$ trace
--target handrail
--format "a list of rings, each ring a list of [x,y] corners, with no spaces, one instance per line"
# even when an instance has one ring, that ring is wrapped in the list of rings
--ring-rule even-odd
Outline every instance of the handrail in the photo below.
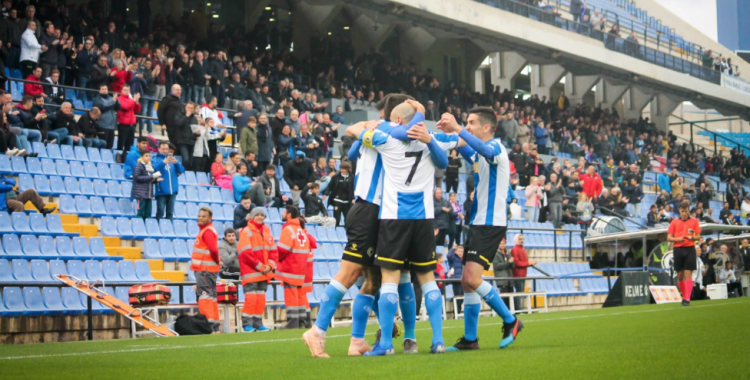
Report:
[[[733,140],[718,133],[707,129],[697,124],[700,123],[704,123],[709,121],[689,121],[683,118],[673,114],[671,116],[683,121],[684,122],[678,125],[689,124],[691,129],[690,132],[690,141],[691,145],[694,145],[694,134],[693,127],[703,130],[712,134],[714,138],[714,154],[718,154],[717,139],[721,138],[732,143],[736,145],[738,149],[742,150],[743,149],[750,151],[750,146],[743,145],[738,142]],[[731,119],[728,120],[738,120],[736,119]],[[713,120],[716,121],[722,121],[720,120]],[[673,125],[671,122],[669,125]]]
[[[650,228],[646,226],[635,221],[629,217],[621,214],[615,211],[605,207],[601,206],[599,206],[600,210],[604,210],[613,214],[621,218],[625,219],[638,226],[645,229],[646,229]]]

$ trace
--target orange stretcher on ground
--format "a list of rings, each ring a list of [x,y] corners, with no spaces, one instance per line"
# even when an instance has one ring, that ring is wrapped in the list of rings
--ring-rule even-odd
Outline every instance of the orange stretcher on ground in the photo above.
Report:
[[[158,336],[165,337],[170,337],[179,336],[176,332],[147,315],[149,313],[142,309],[136,308],[118,299],[113,295],[107,294],[104,288],[104,284],[99,282],[91,283],[85,280],[82,280],[72,276],[62,274],[54,276],[59,280],[85,294],[95,300],[124,316],[140,326],[153,332]]]

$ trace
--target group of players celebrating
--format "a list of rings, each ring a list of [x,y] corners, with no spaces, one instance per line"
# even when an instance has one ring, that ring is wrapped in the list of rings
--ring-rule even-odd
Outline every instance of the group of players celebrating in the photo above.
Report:
[[[499,245],[506,235],[506,202],[510,177],[509,159],[506,148],[493,136],[498,120],[492,109],[480,107],[470,110],[466,127],[462,128],[451,114],[444,114],[437,124],[442,133],[430,133],[424,125],[424,107],[406,95],[391,94],[378,104],[381,120],[362,122],[349,127],[346,133],[357,140],[350,149],[349,159],[356,162],[355,189],[356,201],[346,218],[347,242],[340,271],[325,289],[315,325],[301,336],[314,357],[329,357],[325,352],[326,331],[344,295],[351,286],[359,286],[359,292],[352,304],[352,332],[348,355],[381,356],[394,354],[395,317],[400,306],[404,330],[403,353],[418,353],[415,334],[416,316],[416,300],[409,272],[415,273],[421,286],[432,331],[431,353],[478,349],[478,320],[482,299],[503,319],[503,334],[498,347],[504,348],[513,343],[524,324],[511,314],[495,288],[482,279],[482,272],[489,268]],[[465,334],[453,346],[446,348],[442,333],[442,298],[433,273],[436,267],[434,236],[433,177],[436,168],[443,169],[448,165],[446,150],[456,149],[471,164],[475,188],[469,230],[463,258],[464,316]],[[370,347],[363,337],[371,310],[376,314],[380,327],[374,347]]]

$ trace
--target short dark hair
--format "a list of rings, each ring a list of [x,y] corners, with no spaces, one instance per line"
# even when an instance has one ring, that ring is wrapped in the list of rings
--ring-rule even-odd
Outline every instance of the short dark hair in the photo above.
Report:
[[[685,200],[681,202],[679,208],[682,209],[688,210],[690,209],[690,205],[689,201]]]
[[[208,95],[205,95],[205,102],[206,104],[210,104],[215,98],[215,96],[210,94],[206,94]]]
[[[151,155],[149,154],[152,153],[148,150],[143,150],[145,151],[141,152],[141,157],[145,156],[147,154]]]
[[[242,196],[241,200],[250,200],[251,198],[250,194],[246,193]]]
[[[147,142],[148,144],[149,140],[147,137],[143,136],[139,136],[137,139],[137,143],[146,142]]]
[[[243,167],[247,168],[247,165],[245,163],[241,163],[237,165],[237,171],[238,171]]]
[[[345,169],[350,172],[351,172],[351,165],[347,162],[345,161],[341,163],[340,166],[339,170]]]
[[[177,149],[175,145],[173,143],[169,142],[168,141],[169,149],[175,151],[177,150]]]
[[[230,234],[236,234],[236,231],[232,228],[228,228],[224,230],[224,235],[225,237],[229,235]]]
[[[300,213],[298,208],[296,206],[292,205],[286,205],[285,210],[286,208],[287,213],[294,219],[300,218],[299,217]]]
[[[107,87],[105,88],[109,89],[109,87],[106,83],[102,83],[101,85],[100,83],[99,89],[103,88],[101,87]]]
[[[204,206],[199,209],[199,214],[201,211],[206,212],[207,212],[212,219],[213,215],[213,212],[209,206]]]
[[[310,190],[319,189],[320,185],[316,182],[313,182],[311,186],[310,185]]]
[[[251,123],[256,123],[258,122],[256,117],[254,116],[250,116],[248,119],[248,123],[253,122]]]
[[[476,114],[479,118],[481,125],[490,124],[492,132],[496,129],[498,124],[497,117],[493,109],[489,107],[476,107],[469,110],[469,114]]]
[[[163,146],[164,145],[170,146],[171,144],[167,141],[162,141],[159,143],[159,147]]]
[[[33,99],[32,97],[28,95],[24,95],[21,100],[20,103],[21,104],[25,104],[25,103],[33,101]]]
[[[34,95],[33,98],[35,101],[40,98],[44,98],[44,96],[40,94],[36,94],[38,95]],[[0,94],[0,96],[4,95],[4,93],[2,94]]]
[[[384,118],[386,121],[390,121],[390,115],[394,108],[409,99],[414,100],[413,96],[403,94],[393,93],[388,95],[384,98],[385,100],[384,113]]]
[[[233,158],[239,154],[238,152],[234,151],[232,151],[229,155],[230,160],[232,158]]]
[[[274,170],[274,171],[276,170],[276,166],[273,164],[268,164],[265,169],[266,170]]]

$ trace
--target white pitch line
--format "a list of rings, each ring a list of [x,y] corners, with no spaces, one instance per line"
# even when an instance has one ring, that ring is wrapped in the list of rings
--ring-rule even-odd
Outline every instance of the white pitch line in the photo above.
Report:
[[[190,349],[229,346],[244,345],[266,343],[274,343],[296,341],[302,340],[298,336],[297,338],[277,339],[252,341],[220,343],[199,345],[154,346],[154,347],[128,349],[118,350],[79,352],[75,353],[47,354],[16,356],[0,357],[0,360],[17,360],[28,359],[51,358],[78,356],[87,356],[99,354],[110,354],[142,352],[171,349]],[[678,308],[673,308],[669,309],[656,309],[604,314],[576,316],[556,318],[540,319],[525,321],[525,323],[568,320],[622,315],[637,314],[663,311],[686,310]],[[723,304],[715,304],[691,306],[691,308],[718,307],[736,305],[740,303],[725,303]],[[501,321],[500,323],[491,323],[479,324],[480,327],[488,326],[503,325]],[[336,338],[351,337],[347,334],[345,335],[330,335],[326,338]],[[463,328],[463,326],[447,326],[442,329],[448,329]],[[415,331],[421,331],[432,330],[428,328],[422,328]]]

